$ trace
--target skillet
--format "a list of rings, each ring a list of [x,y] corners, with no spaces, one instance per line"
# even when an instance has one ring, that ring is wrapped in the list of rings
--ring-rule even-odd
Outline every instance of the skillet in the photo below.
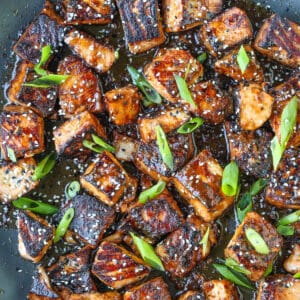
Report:
[[[13,214],[8,212],[9,208],[3,205],[0,209],[0,300],[17,300],[25,299],[30,287],[34,266],[33,264],[22,259],[17,252],[17,234],[15,228],[15,218]],[[0,0],[0,7],[0,92],[1,96],[0,101],[0,110],[6,101],[4,96],[5,84],[10,78],[15,60],[15,56],[11,49],[18,36],[38,13],[43,6],[44,0]],[[225,1],[229,7],[235,5],[246,9],[252,21],[258,22],[253,26],[259,26],[262,20],[269,15],[271,10],[300,24],[300,0],[271,0],[259,1],[259,7],[252,3],[256,1],[239,0]],[[56,195],[64,194],[62,188],[70,179],[64,170],[64,166],[62,163],[55,172],[61,175],[61,187],[57,187],[56,179],[49,178],[41,183],[38,192],[46,195],[49,199]],[[219,240],[219,244],[224,244],[231,236],[234,225],[230,219],[225,217],[220,220],[227,229],[223,233],[223,242]],[[150,55],[140,55],[135,62],[138,65],[150,60],[148,59],[155,53],[150,51]],[[121,39],[118,34],[119,26],[114,30],[109,30],[114,43],[119,43]],[[117,71],[120,67],[111,70],[117,81],[121,78],[122,74],[117,75]],[[106,31],[97,26],[94,33],[101,36]],[[225,152],[222,146],[215,146],[214,152]],[[250,299],[254,296],[245,292],[244,299]],[[121,68],[126,65],[126,60],[122,59],[120,61]],[[209,276],[212,270],[208,268],[203,273]],[[215,249],[216,256],[221,255],[221,249]],[[104,83],[104,88],[109,88],[105,82]],[[212,144],[217,141],[211,140]],[[220,154],[219,159],[223,160]]]

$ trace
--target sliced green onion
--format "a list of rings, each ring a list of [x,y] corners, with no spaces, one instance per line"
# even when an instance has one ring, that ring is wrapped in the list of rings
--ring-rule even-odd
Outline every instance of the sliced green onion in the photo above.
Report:
[[[185,101],[192,105],[195,109],[196,105],[188,88],[188,86],[186,82],[183,78],[178,75],[175,74],[174,76],[180,95],[180,97]]]
[[[91,141],[87,140],[83,140],[83,146],[97,153],[101,153],[105,150],[102,147]]]
[[[94,134],[92,134],[92,139],[94,142],[95,143],[101,147],[105,150],[109,151],[110,152],[115,152],[115,148],[112,146],[108,144],[102,139]]]
[[[268,181],[267,179],[258,179],[257,181],[253,183],[250,189],[250,192],[251,196],[255,196],[262,191],[265,186],[267,185]]]
[[[235,260],[232,258],[227,258],[225,261],[225,265],[230,268],[238,272],[246,275],[250,275],[251,273],[251,272],[241,265]]]
[[[9,147],[6,147],[7,153],[8,156],[11,161],[15,163],[17,162],[17,159],[15,153],[13,149]]]
[[[165,134],[163,130],[160,125],[157,125],[156,127],[157,143],[163,162],[167,165],[170,170],[173,170],[174,168],[173,156],[171,151]]]
[[[49,45],[42,47],[41,56],[41,58],[39,62],[34,66],[34,70],[37,74],[41,76],[45,76],[48,75],[48,72],[42,68],[44,65],[48,60],[51,55],[51,46]]]
[[[143,204],[145,204],[148,200],[152,200],[163,192],[166,186],[166,184],[164,181],[160,180],[157,183],[150,188],[146,190],[143,191],[139,196],[138,201]]]
[[[29,198],[23,197],[20,198],[12,202],[13,206],[19,209],[22,209],[31,211],[39,214],[48,215],[52,215],[58,211],[58,208],[52,205],[38,201]]]
[[[300,210],[298,210],[294,212],[279,219],[278,224],[279,225],[289,225],[294,223],[300,220]]]
[[[161,271],[164,271],[164,267],[160,259],[156,254],[152,246],[144,240],[134,234],[135,233],[130,232],[131,238],[132,236],[133,241],[137,248],[140,253],[141,256],[145,262],[154,268]]]
[[[292,226],[288,225],[280,225],[278,226],[277,227],[277,232],[282,235],[285,236],[290,236],[294,235],[295,231],[295,230]]]
[[[273,168],[275,172],[277,168],[282,156],[283,152],[284,151],[282,146],[280,144],[278,140],[277,136],[273,136],[275,137],[271,140],[271,145],[270,147],[272,155],[273,164]]]
[[[72,182],[68,184],[67,189],[67,195],[69,199],[73,198],[79,193],[80,189],[80,183],[77,181],[72,181]]]
[[[204,52],[198,56],[197,59],[201,64],[203,64],[207,58],[207,54],[208,53]]]
[[[48,155],[40,162],[36,168],[32,177],[33,180],[35,181],[44,177],[52,170],[56,162],[56,156],[53,152]]]
[[[300,279],[300,272],[297,272],[296,275],[295,273],[293,277],[296,279]]]
[[[208,248],[207,250],[208,246],[208,241],[209,237],[210,227],[208,227],[204,235],[199,244],[202,245],[203,255],[204,256],[206,255]]]
[[[251,228],[247,228],[245,231],[245,234],[247,239],[251,245],[256,251],[257,253],[265,255],[269,254],[270,250],[268,246],[262,237],[258,232]]]
[[[188,121],[178,128],[177,132],[181,134],[187,134],[191,133],[198,128],[204,123],[203,119],[199,117],[194,117],[196,118],[192,118]]]
[[[243,75],[245,71],[246,70],[248,65],[250,61],[249,57],[243,45],[241,45],[241,46],[238,53],[237,57],[237,61],[239,66],[242,73]]]
[[[266,277],[271,274],[273,269],[273,265],[271,264],[269,264],[263,276]]]
[[[71,207],[72,208],[67,209],[67,210],[63,216],[57,227],[54,238],[54,243],[58,242],[60,239],[60,238],[64,236],[68,228],[74,217],[75,211],[75,209]]]
[[[23,85],[26,86],[40,88],[48,88],[54,86],[59,85],[65,81],[66,79],[70,77],[70,75],[62,75],[54,74],[50,74],[36,79],[32,81],[24,83]]]
[[[114,54],[115,54],[115,59],[118,60],[120,56],[119,52],[117,49]]]
[[[231,161],[224,169],[222,179],[222,191],[225,195],[229,196],[233,196],[236,194],[238,186],[239,174],[239,169],[237,164],[235,163],[237,162]]]
[[[127,66],[127,69],[132,79],[133,84],[137,86],[141,91],[150,103],[160,104],[162,101],[161,97],[157,91],[150,85],[144,76],[133,67],[131,66]]]
[[[244,219],[246,214],[251,211],[252,211],[252,206],[253,206],[251,194],[249,193],[244,193],[240,201],[239,200],[236,206],[237,214],[237,215],[239,222],[242,223]]]
[[[246,277],[239,273],[236,273],[228,268],[229,267],[219,264],[213,264],[213,265],[218,272],[224,277],[230,281],[236,284],[244,287],[250,289],[254,290],[254,288]]]

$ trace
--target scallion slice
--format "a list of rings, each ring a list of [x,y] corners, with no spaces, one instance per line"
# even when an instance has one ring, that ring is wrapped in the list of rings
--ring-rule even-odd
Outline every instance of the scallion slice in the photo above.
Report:
[[[7,154],[10,160],[15,163],[17,162],[17,159],[15,153],[13,149],[9,147],[6,147]]]
[[[209,238],[210,227],[208,227],[204,235],[199,244],[202,245],[202,251],[203,249],[202,253],[204,257],[207,254]]]
[[[293,277],[296,279],[300,279],[300,272],[297,272],[296,275],[295,273]]]
[[[49,74],[44,76],[43,76],[36,79],[32,81],[24,83],[23,85],[25,86],[39,88],[48,88],[54,86],[59,85],[65,81],[66,79],[70,77],[70,75],[63,75],[53,74]]]
[[[245,234],[248,241],[251,245],[256,251],[257,253],[265,255],[269,254],[270,250],[268,246],[262,237],[258,232],[251,228],[248,228],[245,230]]]
[[[40,179],[47,175],[53,168],[56,162],[56,156],[54,152],[53,152],[48,155],[40,162],[36,168],[32,177],[33,180],[35,181]]]
[[[267,179],[259,179],[253,183],[250,189],[250,192],[251,196],[255,196],[263,190],[263,188],[267,185],[268,181]]]
[[[198,56],[197,59],[202,65],[206,60],[207,58],[207,53],[205,52],[204,52]]]
[[[244,219],[246,214],[252,210],[253,203],[252,202],[252,198],[250,193],[245,193],[237,204],[236,206],[237,214],[238,219],[240,223],[242,223]]]
[[[71,207],[72,208],[67,209],[67,210],[63,216],[57,227],[54,238],[54,243],[58,242],[60,239],[60,238],[64,236],[67,231],[68,228],[74,217],[75,211],[75,209]]]
[[[174,167],[173,156],[171,151],[165,134],[163,130],[160,125],[157,125],[156,127],[157,143],[163,161],[171,171],[172,169],[173,171]]]
[[[102,147],[91,141],[87,140],[83,140],[83,142],[82,142],[84,147],[89,149],[97,153],[101,153],[105,150]]]
[[[227,258],[225,261],[225,265],[230,268],[238,272],[246,275],[250,275],[251,273],[251,272],[241,265],[235,260],[232,258]]]
[[[241,45],[241,46],[238,53],[237,57],[237,61],[239,66],[242,73],[243,75],[245,71],[246,70],[248,65],[250,61],[249,57],[243,45]]]
[[[164,181],[160,180],[157,183],[150,188],[146,190],[145,190],[141,193],[140,194],[138,200],[140,203],[145,204],[148,200],[152,200],[163,192],[166,186],[166,184]]]
[[[19,199],[12,201],[13,206],[19,209],[22,209],[31,211],[39,214],[48,215],[52,215],[58,212],[58,208],[52,205],[28,198],[24,197],[20,197]]]
[[[289,225],[278,225],[277,228],[277,232],[282,235],[285,236],[290,236],[294,235],[295,231],[294,227],[293,227]]]
[[[130,234],[132,238],[134,243],[138,249],[140,253],[141,256],[145,262],[154,268],[161,271],[164,271],[164,268],[162,263],[160,259],[156,254],[152,246],[144,240],[134,234],[135,233],[130,232]]]
[[[42,47],[41,56],[41,58],[39,62],[34,66],[34,70],[37,74],[41,76],[45,76],[48,75],[48,72],[42,68],[48,60],[51,55],[51,46],[49,45]]]
[[[231,161],[224,169],[222,179],[222,191],[225,195],[229,196],[233,196],[236,194],[238,186],[239,174],[239,169],[236,163],[237,162]]]
[[[266,277],[271,274],[273,269],[273,265],[271,264],[269,264],[263,276]]]
[[[181,134],[187,134],[191,133],[201,126],[204,122],[202,118],[198,117],[194,117],[196,118],[192,118],[177,129],[177,132]]]
[[[102,139],[94,134],[92,134],[92,139],[94,142],[95,143],[101,147],[105,150],[109,151],[110,152],[115,152],[115,148],[107,143]]]
[[[294,212],[283,217],[279,219],[278,224],[279,225],[289,225],[294,223],[300,220],[300,210],[298,210]]]
[[[79,193],[80,189],[80,183],[77,181],[72,181],[72,182],[68,184],[67,189],[67,195],[69,199],[73,198]]]
[[[186,82],[183,78],[178,75],[175,74],[174,76],[180,95],[180,97],[185,101],[192,105],[195,109],[196,105],[189,90],[188,86]]]

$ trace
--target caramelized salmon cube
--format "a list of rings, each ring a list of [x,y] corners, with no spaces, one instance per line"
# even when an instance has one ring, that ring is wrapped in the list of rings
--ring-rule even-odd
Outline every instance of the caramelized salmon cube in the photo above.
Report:
[[[138,126],[140,135],[144,143],[148,143],[152,141],[152,140],[156,140],[156,128],[159,124],[166,134],[181,126],[184,123],[190,119],[190,114],[184,110],[180,108],[172,107],[163,108],[153,113],[146,114],[142,116],[138,119]]]
[[[203,66],[199,62],[199,61],[192,56],[189,51],[176,49],[168,49],[164,50],[160,50],[157,56],[144,68],[144,72],[147,79],[152,86],[168,101],[176,103],[180,101],[179,91],[177,87],[174,75],[178,75],[185,79],[188,86],[190,86],[203,76]]]
[[[206,300],[214,300],[218,299],[227,300],[239,300],[240,298],[237,289],[234,285],[234,284],[227,280],[212,280],[204,283],[203,288]]]
[[[130,52],[134,54],[140,53],[148,50],[152,48],[156,47],[165,42],[166,38],[163,31],[159,8],[157,0],[151,0],[147,1],[139,0],[117,0],[116,2],[118,7],[125,35],[126,42]]]
[[[0,201],[9,202],[18,198],[32,190],[38,186],[39,181],[33,181],[32,177],[36,168],[36,161],[32,158],[25,158],[17,161],[17,163],[6,163],[0,166],[0,183],[1,181],[0,190]]]
[[[266,189],[266,194],[265,198],[268,203],[277,207],[281,209],[286,208],[296,209],[300,209],[300,183],[299,179],[300,169],[300,150],[297,148],[290,148],[286,149],[278,166],[276,171],[272,172],[270,180]]]
[[[177,299],[178,300],[200,300],[204,299],[203,293],[199,291],[188,291],[180,295]]]
[[[123,247],[107,241],[103,241],[100,245],[95,256],[94,261],[92,267],[92,271],[93,275],[97,277],[101,281],[111,288],[118,289],[137,282],[148,276],[150,272],[151,268],[146,265],[143,260],[136,256],[132,253],[128,251]]]
[[[228,9],[221,14],[216,17],[203,26],[200,30],[200,37],[205,46],[211,54],[216,57],[223,51],[230,48],[242,43],[244,41],[252,38],[253,34],[252,26],[250,21],[245,11],[237,7],[233,7]]]
[[[65,33],[64,41],[69,47],[74,54],[77,55],[83,59],[87,65],[95,69],[99,73],[104,73],[108,71],[116,60],[114,47],[104,45],[98,42],[95,38],[84,32],[75,29],[71,29],[66,35]]]
[[[140,300],[153,299],[170,300],[172,299],[168,289],[167,285],[161,277],[157,277],[153,279],[152,279],[132,288],[131,288],[125,292],[123,300]]]
[[[262,278],[268,267],[273,264],[274,259],[276,258],[280,251],[283,243],[283,239],[277,232],[276,228],[257,213],[255,212],[248,212],[243,221],[236,230],[235,233],[224,251],[226,258],[231,258],[251,272],[248,276],[252,281],[257,281]],[[263,238],[269,249],[269,254],[261,254],[256,251],[247,239],[245,232],[249,228],[255,230]]]
[[[91,140],[91,134],[95,134],[105,139],[106,137],[104,128],[96,117],[92,114],[86,111],[73,117],[69,120],[65,122],[60,126],[53,131],[56,152],[60,155],[67,157],[85,157],[90,154],[90,150],[84,147],[82,143],[84,139]]]
[[[96,160],[89,165],[84,174],[80,177],[80,181],[82,185],[88,192],[96,197],[96,198],[110,206],[114,206],[119,200],[122,196],[126,190],[128,183],[128,176],[126,172],[122,166],[113,155],[109,151],[105,151],[97,156]]]
[[[108,113],[109,113],[110,121],[116,125],[120,126],[129,124],[134,123],[140,111],[142,96],[139,92],[137,88],[131,85],[129,85],[124,87],[117,89],[112,90],[105,93],[105,102]]]
[[[3,111],[0,115],[0,122],[1,126],[0,131],[0,142],[1,156],[6,160],[10,160],[8,149],[12,149],[17,158],[24,157],[30,157],[36,154],[42,153],[44,150],[44,123],[43,118],[38,115],[31,110],[22,106],[8,105],[5,106]]]
[[[59,63],[58,70],[58,74],[67,75],[71,75],[63,83],[59,85],[59,102],[61,109],[61,114],[68,118],[84,111],[95,113],[101,112],[104,108],[101,97],[101,91],[97,77],[92,70],[85,66],[82,60],[75,56],[71,55],[66,57]]]
[[[7,95],[11,103],[28,107],[32,110],[38,114],[43,117],[47,117],[51,116],[55,112],[55,108],[57,97],[57,87],[41,88],[32,87],[22,85],[25,83],[34,80],[37,76],[33,69],[33,64],[26,61],[22,61],[17,66],[14,78],[12,79],[10,83],[7,91]]]
[[[248,86],[244,85],[241,85],[238,90],[239,113],[240,119],[240,126],[245,130],[255,130],[259,128],[269,119],[271,115],[274,98],[269,94],[264,91],[262,85],[254,83],[250,83]]]
[[[137,179],[134,177],[129,176],[128,182],[125,193],[123,195],[119,202],[118,202],[116,206],[116,210],[122,212],[122,213],[126,213],[135,205],[137,193],[138,185],[138,179]]]
[[[262,82],[264,78],[263,70],[258,61],[256,57],[255,53],[253,49],[250,45],[244,45],[244,48],[247,54],[250,61],[244,73],[243,74],[241,70],[237,61],[237,57],[240,49],[240,47],[234,49],[229,52],[215,62],[214,67],[215,71],[219,73],[227,76],[232,78],[237,81],[247,80],[248,81],[258,82]]]
[[[211,153],[207,150],[203,150],[192,160],[176,173],[173,178],[173,182],[177,190],[187,202],[193,206],[196,214],[207,222],[211,222],[222,214],[234,201],[234,197],[225,196],[222,191],[221,186],[223,170],[219,163],[213,158]]]
[[[17,223],[18,231],[18,246],[19,254],[25,259],[30,260],[36,263],[40,261],[46,253],[49,248],[52,244],[52,242],[54,231],[53,227],[49,225],[47,221],[30,212],[26,212],[20,211],[18,215]]]
[[[285,270],[290,273],[293,274],[300,272],[300,245],[299,243],[295,243],[292,247],[292,251],[291,253],[286,260],[285,260],[283,265]]]
[[[44,7],[40,13],[37,17],[25,30],[18,40],[13,49],[16,54],[24,60],[27,60],[34,64],[38,63],[40,59],[41,55],[41,51],[44,46],[50,45],[52,50],[54,50],[60,46],[61,46],[63,40],[64,30],[62,24],[62,20],[55,12],[53,6],[51,2],[47,0]]]
[[[275,60],[292,68],[296,68],[300,66],[300,56],[299,52],[300,42],[300,32],[299,25],[291,21],[276,14],[273,14],[270,18],[266,19],[260,29],[256,36],[254,46],[257,51]]]
[[[135,139],[126,135],[120,134],[116,132],[114,134],[114,139],[113,143],[115,148],[115,155],[118,160],[125,161],[133,161],[137,151],[138,147],[138,141]]]

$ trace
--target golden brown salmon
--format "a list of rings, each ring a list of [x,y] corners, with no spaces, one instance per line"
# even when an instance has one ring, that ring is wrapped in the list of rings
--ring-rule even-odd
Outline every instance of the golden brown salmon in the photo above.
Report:
[[[288,258],[285,260],[283,265],[285,270],[290,273],[293,274],[300,272],[300,245],[299,243],[295,243],[292,247],[292,251]]]
[[[206,282],[205,282],[203,286],[203,290],[205,295],[205,299],[208,300],[214,300],[218,299],[227,300],[239,300],[240,298],[237,289],[234,284],[227,280],[211,280]]]

